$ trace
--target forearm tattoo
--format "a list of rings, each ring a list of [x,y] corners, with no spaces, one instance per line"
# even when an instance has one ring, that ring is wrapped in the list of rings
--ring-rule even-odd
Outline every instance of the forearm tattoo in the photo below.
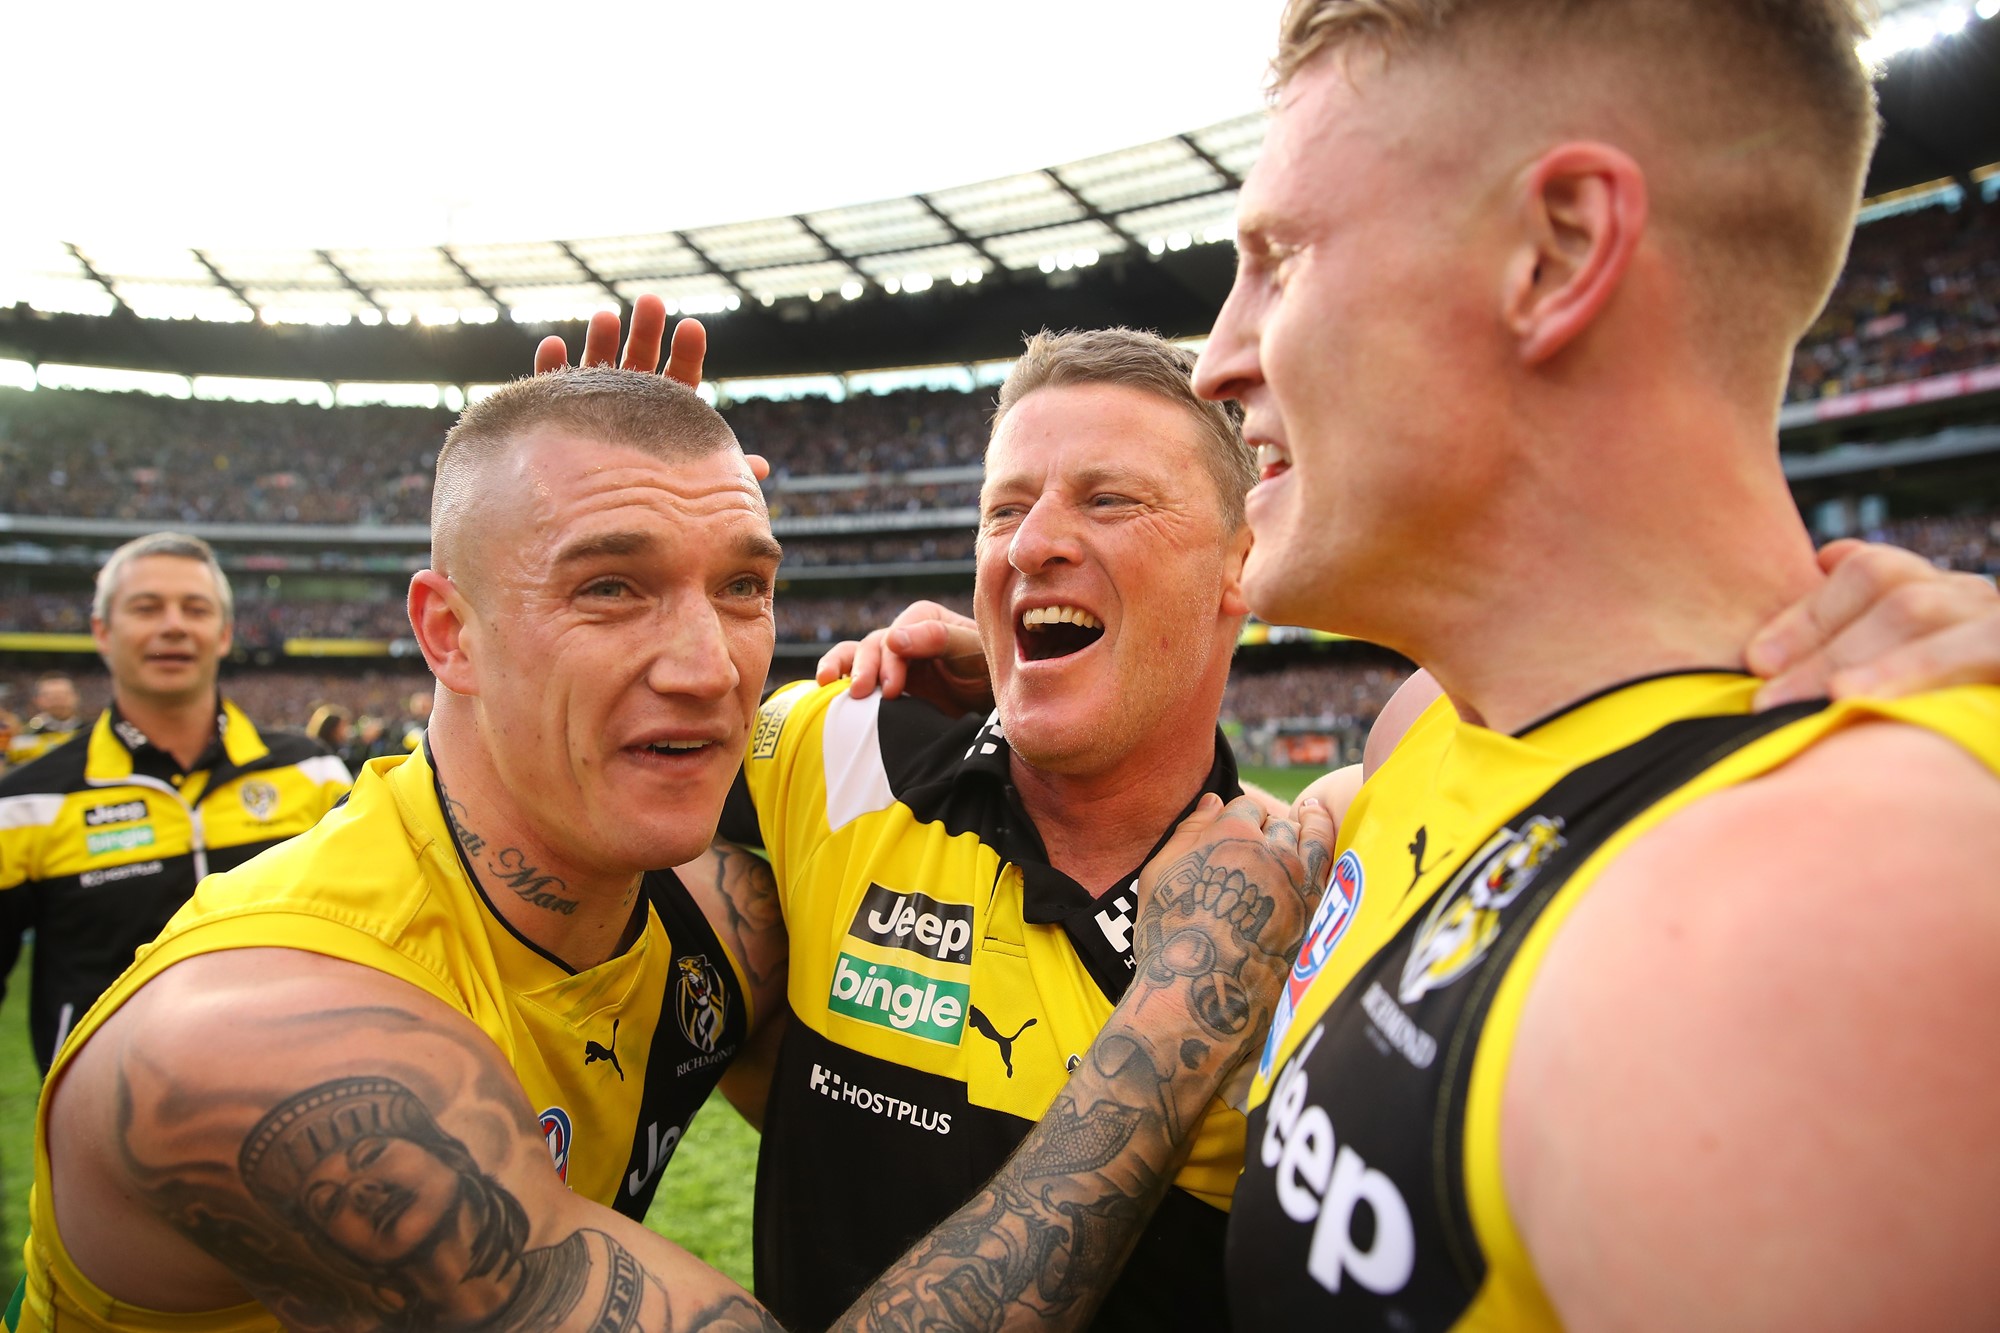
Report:
[[[140,1098],[128,1067],[119,1076],[120,1144],[125,1167],[156,1215],[228,1268],[289,1328],[304,1333],[354,1333],[477,1330],[481,1333],[617,1333],[645,1329],[777,1330],[774,1320],[738,1295],[674,1317],[664,1282],[613,1235],[581,1226],[549,1244],[530,1244],[533,1225],[523,1204],[433,1112],[439,1093],[422,1094],[398,1078],[364,1073],[321,1082],[275,1101],[240,1140],[233,1160],[154,1161],[162,1141],[179,1142],[204,1119],[241,1112],[240,1100],[187,1093]],[[493,1140],[486,1121],[519,1115],[490,1076],[474,1095],[480,1106],[458,1108],[477,1141]],[[500,1092],[500,1105],[484,1105],[487,1092]]]
[[[1288,825],[1254,837],[1227,838],[1179,858],[1156,877],[1152,907],[1143,915],[1134,982],[1119,1012],[1166,1011],[1165,1029],[1179,1031],[1156,1044],[1120,1029],[1101,1035],[1086,1061],[1006,1166],[966,1207],[922,1240],[858,1301],[836,1328],[876,1333],[990,1333],[1003,1328],[1073,1328],[1085,1322],[1108,1291],[1191,1146],[1194,1128],[1223,1076],[1263,1031],[1331,858],[1317,840],[1303,848]]]
[[[580,899],[561,877],[543,871],[532,863],[521,849],[511,846],[494,846],[491,841],[471,828],[466,807],[440,785],[447,817],[467,859],[479,875],[482,884],[506,888],[528,905],[563,915],[572,915],[580,905]]]

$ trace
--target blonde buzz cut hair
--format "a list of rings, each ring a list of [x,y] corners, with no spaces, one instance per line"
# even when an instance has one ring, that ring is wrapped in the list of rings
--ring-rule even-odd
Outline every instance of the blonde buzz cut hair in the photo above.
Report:
[[[1857,51],[1876,11],[1870,0],[1289,0],[1281,20],[1280,43],[1270,71],[1273,97],[1322,59],[1356,52],[1388,66],[1404,60],[1447,59],[1488,97],[1482,111],[1497,126],[1525,120],[1569,134],[1632,124],[1678,151],[1681,168],[1655,196],[1655,211],[1712,290],[1704,315],[1791,347],[1821,309],[1844,262],[1878,126],[1871,73]],[[1775,299],[1757,304],[1740,296],[1746,283],[1761,283]]]

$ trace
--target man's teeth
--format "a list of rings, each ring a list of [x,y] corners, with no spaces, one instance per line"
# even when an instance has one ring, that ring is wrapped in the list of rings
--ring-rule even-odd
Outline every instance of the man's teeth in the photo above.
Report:
[[[654,743],[649,748],[659,751],[673,751],[677,752],[694,750],[703,748],[709,743],[705,741],[697,741],[677,742],[667,741]]]
[[[1049,624],[1067,623],[1090,629],[1103,629],[1102,623],[1095,616],[1079,608],[1067,606],[1032,608],[1023,613],[1022,622],[1025,627],[1034,628]]]
[[[1260,469],[1288,464],[1288,459],[1282,447],[1268,443],[1261,443],[1256,446],[1256,463]]]

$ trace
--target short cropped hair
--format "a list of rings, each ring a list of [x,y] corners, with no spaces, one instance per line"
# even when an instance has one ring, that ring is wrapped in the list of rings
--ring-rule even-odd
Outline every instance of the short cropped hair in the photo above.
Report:
[[[1857,51],[1875,8],[1869,0],[1288,0],[1272,70],[1273,94],[1329,52],[1359,47],[1388,61],[1446,51],[1464,58],[1476,52],[1502,59],[1534,104],[1548,105],[1553,89],[1608,61],[1615,63],[1621,107],[1680,138],[1696,156],[1696,178],[1716,185],[1691,187],[1683,221],[1690,245],[1719,296],[1709,314],[1745,316],[1740,282],[1769,276],[1778,283],[1786,351],[1816,315],[1842,268],[1878,127],[1872,77]],[[1731,164],[1758,164],[1748,179],[1717,170]],[[1498,105],[1490,113],[1502,122],[1517,113]]]
[[[92,617],[107,622],[124,571],[134,561],[147,557],[166,556],[197,561],[207,567],[213,580],[224,623],[233,623],[233,592],[211,546],[199,537],[173,532],[159,532],[136,538],[117,549],[100,569],[96,577],[92,606]]]
[[[1245,520],[1245,497],[1257,479],[1257,466],[1242,433],[1243,408],[1234,401],[1219,403],[1200,399],[1191,387],[1196,355],[1152,333],[1123,327],[1053,333],[1045,329],[1031,337],[1000,389],[993,424],[995,433],[1010,410],[1025,397],[1042,388],[1104,384],[1132,388],[1150,393],[1185,410],[1197,425],[1205,443],[1203,460],[1217,489],[1228,531],[1237,532]]]
[[[433,564],[445,572],[439,558],[440,534],[448,541],[460,520],[477,507],[477,472],[531,431],[553,427],[606,445],[623,446],[671,462],[691,461],[736,446],[736,437],[718,412],[692,389],[664,376],[595,366],[564,369],[516,380],[466,408],[447,436],[438,457],[432,501]]]

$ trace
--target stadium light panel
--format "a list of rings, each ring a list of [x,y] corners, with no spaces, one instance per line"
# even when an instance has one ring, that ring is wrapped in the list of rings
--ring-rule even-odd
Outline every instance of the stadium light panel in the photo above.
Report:
[[[850,301],[858,299],[864,294],[865,286],[858,280],[851,279],[842,283],[839,290],[842,298]],[[811,299],[817,301],[821,299],[823,293],[816,288],[811,290]]]
[[[902,284],[900,279],[894,276],[883,279],[882,284],[885,291],[892,295],[899,294],[902,288]]]
[[[1990,20],[2000,15],[2000,0],[1978,0],[1975,10],[1978,17],[1984,20]]]
[[[383,322],[383,317],[380,311],[371,308],[360,311],[358,316],[359,322],[365,326],[378,326]]]
[[[37,387],[35,367],[27,362],[8,359],[0,359],[0,386],[33,392]]]
[[[442,388],[442,404],[446,409],[455,413],[463,410],[467,402],[467,394],[456,385],[447,385]]]
[[[186,400],[193,395],[188,377],[169,373],[137,371],[101,367],[43,363],[37,370],[37,380],[41,388],[90,390],[104,392],[140,392],[155,396]]]
[[[439,326],[454,325],[460,322],[460,311],[454,307],[427,306],[419,308],[416,314],[419,323],[428,326]]]
[[[335,402],[340,406],[383,406],[437,409],[444,398],[440,385],[429,383],[395,382],[350,382],[337,383],[334,387]]]
[[[386,318],[390,324],[400,326],[409,325],[412,316],[408,310],[398,307],[393,307],[387,311]]]
[[[325,382],[218,376],[194,376],[191,386],[194,398],[204,400],[279,403],[297,403],[327,407],[335,405],[332,386]]]

